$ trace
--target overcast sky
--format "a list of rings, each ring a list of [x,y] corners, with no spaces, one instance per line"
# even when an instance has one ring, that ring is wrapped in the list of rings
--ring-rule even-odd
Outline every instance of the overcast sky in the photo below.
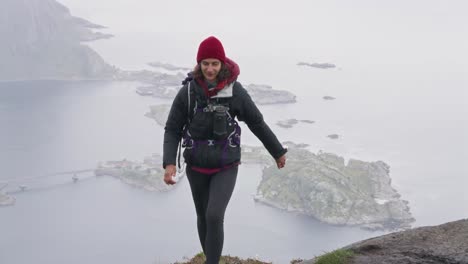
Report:
[[[368,0],[346,1],[329,0],[319,1],[304,0],[288,1],[247,0],[229,1],[208,1],[110,0],[58,0],[69,7],[73,15],[79,16],[109,27],[109,32],[117,35],[121,32],[161,32],[198,34],[200,39],[213,34],[227,40],[234,39],[244,43],[255,41],[260,46],[265,46],[274,41],[276,45],[283,46],[287,49],[295,44],[301,47],[319,47],[335,48],[344,52],[351,52],[346,48],[364,50],[371,56],[379,54],[382,48],[394,48],[395,53],[420,53],[414,55],[419,58],[426,57],[430,54],[434,57],[444,57],[451,56],[468,58],[466,48],[468,44],[468,1],[417,0],[411,1],[380,1]],[[468,59],[453,59],[452,63],[462,63]]]

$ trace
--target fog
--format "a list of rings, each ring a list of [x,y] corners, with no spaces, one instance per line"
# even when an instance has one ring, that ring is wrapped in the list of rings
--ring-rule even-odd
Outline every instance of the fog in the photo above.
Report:
[[[199,42],[210,35],[217,36],[223,43],[227,55],[240,65],[241,73],[238,80],[243,84],[265,84],[295,93],[298,99],[297,104],[260,106],[267,122],[281,140],[309,144],[308,150],[335,153],[346,160],[383,161],[389,164],[392,185],[409,204],[416,226],[433,225],[468,217],[468,169],[464,164],[468,157],[468,24],[467,1],[374,1],[368,0],[346,1],[215,1],[103,0],[59,0],[73,15],[107,27],[96,31],[112,34],[113,38],[81,43],[92,48],[108,63],[120,69],[133,70],[151,69],[148,62],[162,62],[184,67],[193,67]],[[129,187],[112,178],[99,178],[86,174],[76,185],[59,178],[27,184],[37,188],[22,193],[15,189],[16,205],[0,209],[0,263],[170,263],[200,252],[196,234],[195,215],[187,181],[181,181],[174,193],[152,193]],[[0,82],[0,180],[35,176],[76,169],[93,169],[99,161],[128,159],[139,160],[152,153],[162,153],[163,128],[144,116],[150,105],[171,101],[135,95],[136,84],[112,82],[56,82],[27,80],[23,82]],[[285,263],[294,258],[306,258],[382,233],[329,225],[253,203],[251,198],[261,177],[260,166],[242,164],[237,185],[226,214],[225,253],[245,257],[259,256],[275,263]],[[315,124],[287,130],[275,125],[278,120],[293,118],[315,120]],[[243,126],[243,144],[260,145],[259,141]],[[298,66],[299,61],[311,65],[336,65],[336,69]],[[336,141],[326,138],[332,132],[341,135]],[[324,95],[336,97],[334,101],[324,102]]]
[[[420,80],[451,81],[466,85],[467,59],[466,47],[468,43],[467,19],[463,12],[468,8],[466,1],[394,1],[390,2],[356,1],[349,3],[341,1],[292,1],[287,3],[280,1],[239,1],[235,3],[202,1],[163,1],[82,1],[65,0],[60,1],[71,8],[71,13],[108,27],[108,33],[112,33],[125,44],[112,50],[103,41],[92,44],[107,61],[122,67],[130,67],[146,63],[151,59],[192,66],[199,41],[210,35],[216,35],[223,41],[228,56],[238,61],[241,66],[243,80],[249,82],[256,76],[264,80],[274,77],[271,73],[263,74],[261,69],[264,64],[280,57],[286,62],[295,63],[299,61],[320,62],[332,62],[344,68],[353,63],[353,68],[369,68],[380,77],[391,80],[402,76],[410,82],[415,79]],[[423,85],[402,86],[399,82],[394,89],[424,91]],[[131,42],[132,37],[137,35],[149,43]],[[151,42],[150,35],[159,35],[158,42]],[[363,84],[371,92],[379,88]],[[245,60],[256,61],[254,65],[241,62]],[[117,51],[126,48],[126,54]]]

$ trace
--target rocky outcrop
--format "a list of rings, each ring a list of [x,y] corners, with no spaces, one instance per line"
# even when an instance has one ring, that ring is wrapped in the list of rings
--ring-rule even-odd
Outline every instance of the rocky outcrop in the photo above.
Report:
[[[25,80],[48,79],[73,80],[90,79],[110,79],[114,77],[117,69],[107,64],[95,51],[81,43],[112,37],[111,35],[94,31],[103,28],[86,20],[72,16],[67,8],[54,0],[2,0],[0,4],[0,34],[2,38],[0,45],[0,80]]]
[[[419,264],[464,264],[468,263],[468,219],[464,219],[435,226],[421,227],[365,240],[345,247],[343,249],[352,251],[354,254],[345,264],[400,264],[404,263]],[[303,264],[314,264],[315,259],[299,262]]]
[[[333,154],[320,152],[316,154],[311,153],[303,147],[290,142],[284,143],[289,147],[287,167],[279,171],[274,165],[269,166],[264,169],[262,179],[257,189],[255,200],[278,208],[311,216],[323,222],[338,225],[348,225],[371,229],[400,229],[409,228],[414,219],[411,215],[407,201],[400,200],[400,196],[391,185],[391,180],[389,176],[389,166],[382,161],[368,162],[350,159],[346,166],[343,158]]]
[[[352,244],[339,250],[350,256],[345,259],[331,258],[325,259],[321,256],[308,260],[294,259],[289,262],[292,264],[312,264],[320,263],[363,264],[468,264],[468,219],[464,219],[435,226],[421,227],[413,229],[381,236]],[[272,262],[265,262],[255,259],[249,259],[245,260],[230,256],[222,256],[220,263],[231,264],[264,264]],[[200,253],[190,259],[186,258],[181,262],[175,262],[178,264],[200,264],[205,263],[206,259],[203,253]],[[329,253],[337,257],[336,251]]]

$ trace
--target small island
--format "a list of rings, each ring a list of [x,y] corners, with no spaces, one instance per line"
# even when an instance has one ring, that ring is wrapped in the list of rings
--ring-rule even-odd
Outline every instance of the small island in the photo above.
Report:
[[[136,93],[143,96],[151,96],[160,98],[171,99],[175,97],[178,91],[181,87],[181,83],[185,76],[180,73],[174,74],[170,74],[152,71],[145,70],[133,71],[129,71],[119,70],[116,76],[116,80],[123,81],[132,81],[141,83],[142,85],[136,88]]]
[[[268,165],[263,171],[262,179],[257,189],[254,200],[277,208],[310,216],[329,224],[357,226],[367,229],[379,230],[408,229],[414,220],[411,214],[407,201],[401,200],[400,196],[392,186],[389,174],[389,166],[382,161],[368,162],[350,159],[345,166],[344,159],[334,154],[321,152],[314,154],[305,149],[304,145],[298,145],[291,142],[285,142],[289,149],[288,154],[288,164],[283,170],[278,170],[275,165]]]
[[[300,62],[296,64],[299,66],[306,66],[314,68],[325,69],[335,68],[336,66],[335,64],[329,63],[314,63]]]
[[[289,119],[278,121],[276,124],[281,127],[286,128],[292,128],[292,127],[300,122],[304,123],[311,124],[315,123],[315,121],[307,120],[299,120],[292,118],[293,119]]]
[[[275,104],[296,103],[296,96],[289,91],[281,90],[276,90],[271,87],[273,86],[266,85],[252,84],[248,84],[245,88],[255,103],[262,105],[271,104]]]
[[[323,99],[326,100],[334,100],[337,98],[330,96],[323,96]]]
[[[145,116],[154,119],[157,123],[157,124],[164,127],[168,117],[171,105],[166,104],[162,104],[160,105],[156,105],[150,106],[150,111],[145,114]]]
[[[337,134],[331,134],[327,136],[328,138],[333,139],[338,139],[339,137],[339,135]]]
[[[15,204],[16,200],[15,198],[4,193],[0,192],[0,206],[10,206]]]
[[[176,66],[168,63],[164,63],[156,61],[157,62],[152,62],[148,63],[148,65],[155,68],[160,68],[169,71],[179,71],[188,72],[192,70],[191,68],[185,67]]]
[[[145,158],[143,162],[131,161],[125,159],[118,161],[109,161],[99,164],[95,171],[95,176],[104,176],[102,175],[112,176],[119,179],[123,182],[129,185],[149,191],[165,192],[174,188],[174,186],[167,185],[163,180],[164,176],[164,170],[162,167],[162,157],[156,153],[151,156]],[[183,171],[178,177],[183,177],[186,173]]]

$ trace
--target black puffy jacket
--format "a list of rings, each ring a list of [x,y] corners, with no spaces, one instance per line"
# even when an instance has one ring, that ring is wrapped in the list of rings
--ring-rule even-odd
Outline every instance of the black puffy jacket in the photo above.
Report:
[[[264,121],[263,116],[252,100],[250,96],[240,83],[236,81],[232,88],[232,97],[230,101],[230,106],[229,113],[233,118],[237,118],[237,120],[245,122],[249,128],[262,143],[275,160],[287,152],[280,143],[275,135],[269,127]],[[183,127],[187,124],[188,116],[188,83],[180,89],[173,102],[166,124],[165,129],[163,151],[163,167],[171,164],[176,165],[177,147],[183,135]],[[206,96],[203,90],[196,81],[192,80],[190,84],[191,89],[202,96],[206,101]],[[204,167],[204,164],[188,164],[200,167]],[[240,161],[240,150],[238,156],[237,160]]]

